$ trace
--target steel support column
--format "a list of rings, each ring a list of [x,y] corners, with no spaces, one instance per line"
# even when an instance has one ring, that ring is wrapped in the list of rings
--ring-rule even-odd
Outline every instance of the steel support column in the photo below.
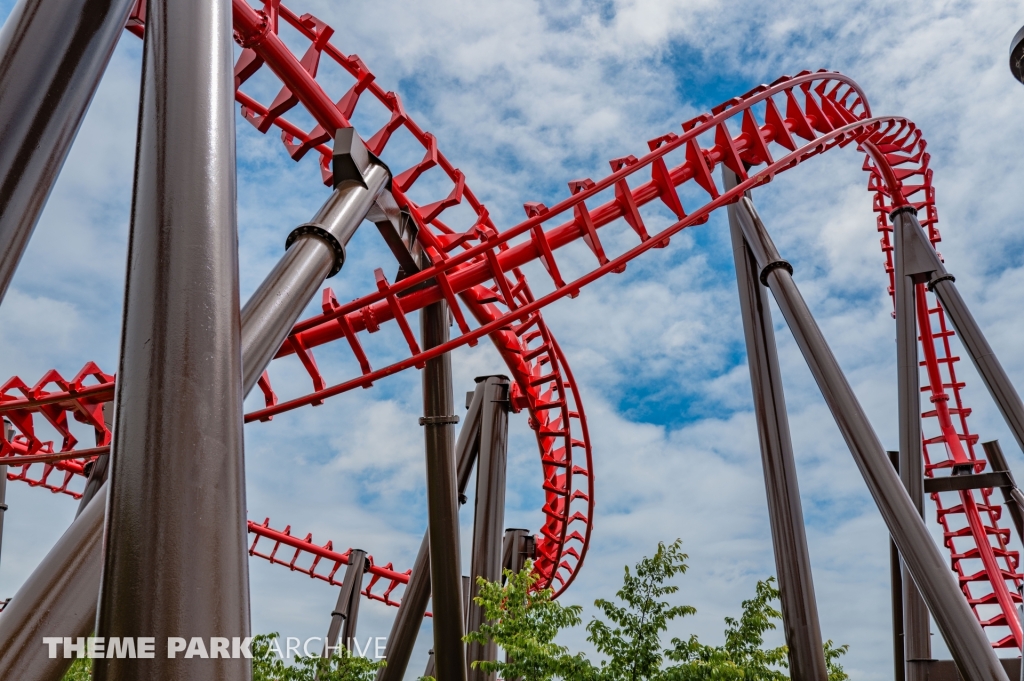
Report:
[[[915,287],[928,278],[927,266],[908,243],[905,221],[897,219],[894,223],[894,289],[896,324],[899,440],[899,465],[897,469],[910,498],[920,516],[924,518],[924,468],[922,447],[920,375]],[[907,681],[926,681],[928,670],[922,663],[931,660],[930,623],[928,608],[904,564],[903,587],[903,636]]]
[[[141,678],[210,681],[250,681],[251,664],[247,658],[186,658],[169,654],[168,637],[248,637],[250,629],[242,418],[242,373],[236,211],[232,6],[225,0],[149,0],[147,14],[133,207],[115,411],[116,417],[104,538],[104,559],[96,631],[99,637],[154,637],[155,658],[102,658],[93,663],[96,681],[127,681]]]
[[[461,579],[461,557],[458,518],[457,477],[454,456],[454,423],[458,420],[454,413],[451,372],[450,352],[426,361],[422,376],[424,412],[421,422],[424,429],[426,457],[426,482],[431,585],[436,676],[445,681],[463,681],[467,679],[465,649],[462,639],[465,632]],[[446,303],[442,301],[427,306],[420,312],[422,347],[428,349],[441,345],[449,339],[449,311]]]
[[[0,301],[1,303],[120,36],[135,0],[19,0],[0,29],[0,137]]]
[[[972,611],[902,484],[887,458],[883,448],[792,278],[792,268],[779,254],[749,199],[743,198],[738,216],[746,240],[760,267],[759,279],[770,288],[860,470],[881,514],[932,614],[963,677],[969,681],[1008,681],[1005,673]]]
[[[893,629],[894,681],[906,681],[906,662],[904,638],[904,601],[903,574],[901,560],[897,546],[890,536],[890,564],[891,602]],[[888,454],[895,471],[899,474],[900,456],[899,451],[889,451]]]
[[[467,602],[467,631],[477,631],[485,621],[483,608],[472,601],[479,591],[478,579],[482,577],[491,583],[500,580],[502,573],[502,539],[504,520],[507,460],[507,438],[509,399],[509,379],[503,375],[477,378],[484,388],[478,463],[469,595]],[[472,668],[472,661],[496,661],[498,647],[491,641],[484,645],[474,642],[467,645],[468,677],[470,681],[493,681],[497,675]]]
[[[97,515],[90,515],[88,522],[73,524],[17,593],[0,620],[0,678],[16,678],[20,681],[46,681],[63,676],[71,662],[61,657],[48,660],[45,647],[10,645],[24,631],[35,632],[39,636],[86,636],[94,628],[102,553],[101,541],[103,510]],[[254,386],[275,352],[269,350],[265,337],[284,338],[325,277],[343,264],[338,258],[338,243],[344,248],[355,227],[364,219],[359,210],[365,203],[338,194],[359,194],[361,190],[345,184],[338,187],[311,222],[296,229],[284,256],[245,305],[241,313],[242,329],[243,394],[247,394]],[[336,157],[359,150],[358,139],[339,133],[335,149]],[[377,185],[377,171],[366,166],[364,174],[367,192]],[[94,494],[105,498],[108,485],[101,483]],[[305,231],[311,225],[321,226],[323,231]],[[105,408],[105,419],[113,418]]]
[[[429,529],[424,535],[412,569],[410,579],[405,589],[385,647],[386,666],[377,673],[376,681],[403,681],[430,599],[430,563]],[[480,446],[481,416],[485,385],[478,384],[467,406],[468,411],[462,425],[456,446],[458,486],[460,506],[464,503],[466,490]]]
[[[801,504],[797,474],[768,298],[758,279],[759,268],[745,241],[737,220],[737,204],[728,206],[729,220],[756,419],[757,423],[775,559],[779,583],[781,608],[790,669],[794,681],[825,681],[828,676],[824,655]],[[726,169],[725,187],[735,186],[736,176]]]
[[[7,471],[8,467],[5,465],[0,465],[0,549],[2,549],[3,528],[4,524],[5,514],[8,508],[6,502]],[[8,442],[13,440],[15,433],[12,425],[5,418],[0,423],[0,427],[4,427],[4,435]]]
[[[902,226],[904,233],[904,245],[913,252],[913,257],[922,261],[921,268],[927,268],[931,273],[928,286],[937,296],[990,393],[1022,451],[1024,451],[1024,404],[959,292],[954,283],[955,279],[947,270],[930,244],[914,210],[905,205],[892,211],[891,218],[895,226]]]
[[[517,528],[506,528],[502,546],[502,569],[517,573],[523,569],[527,560],[533,560],[535,556],[535,539],[529,530]]]
[[[247,302],[241,313],[242,327],[243,383],[248,386],[255,384],[267,365],[278,351],[304,308],[313,297],[326,278],[333,276],[342,269],[345,259],[345,248],[390,181],[390,171],[383,164],[369,156],[364,144],[352,127],[336,131],[333,158],[335,189],[311,221],[295,228],[286,240],[286,253]]]
[[[363,577],[367,567],[366,552],[359,549],[352,549],[337,603],[332,615],[331,623],[325,642],[323,658],[335,654],[340,646],[351,651],[351,639],[356,636],[360,599]]]

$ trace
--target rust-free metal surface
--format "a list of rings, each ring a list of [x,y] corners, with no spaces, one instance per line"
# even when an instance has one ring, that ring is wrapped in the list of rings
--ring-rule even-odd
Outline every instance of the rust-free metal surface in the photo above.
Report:
[[[426,457],[426,482],[434,641],[434,659],[437,678],[447,681],[466,681],[467,676],[464,644],[462,638],[465,632],[461,576],[461,557],[458,518],[457,479],[454,453],[454,403],[449,352],[426,361],[423,373],[424,429]],[[449,337],[449,311],[446,303],[442,301],[427,306],[421,312],[422,346],[427,349],[443,344]]]
[[[973,681],[1008,681],[1007,676],[973,613],[890,462],[877,436],[794,281],[791,273],[781,266],[767,273],[766,280],[864,479],[884,521],[964,677]],[[778,254],[752,204],[741,200],[743,208],[738,217],[746,240],[763,272],[765,264],[779,261]]]
[[[430,598],[429,529],[424,536],[412,569],[410,580],[402,596],[401,604],[392,625],[385,649],[386,666],[377,673],[376,681],[403,681]],[[480,445],[480,426],[484,389],[484,385],[478,384],[463,421],[456,447],[458,492],[461,500],[469,481]]]
[[[467,631],[477,631],[485,621],[483,608],[472,601],[480,589],[477,580],[480,576],[493,583],[501,579],[507,460],[509,393],[509,379],[504,376],[490,376],[477,379],[483,386],[483,401],[481,413],[480,446],[477,469],[477,477],[469,592],[467,602]],[[492,642],[486,645],[473,642],[467,644],[467,673],[470,681],[494,681],[496,673],[487,673],[470,665],[474,661],[496,661],[498,647]]]
[[[107,511],[104,532],[104,560],[96,630],[99,637],[154,637],[156,646],[154,658],[105,658],[94,661],[95,680],[251,681],[251,666],[247,658],[169,657],[167,637],[202,638],[208,646],[212,637],[248,638],[250,629],[242,423],[242,379],[237,247],[231,8],[227,0],[149,0],[133,204]]]
[[[0,304],[4,296],[119,38],[135,0],[21,0],[14,7],[0,30],[0,198]]]
[[[780,593],[780,600],[791,675],[794,681],[825,681],[828,675],[824,655],[792,442],[767,290],[759,282],[759,267],[745,240],[738,222],[739,205],[728,206],[729,221],[755,414],[758,430],[769,515]],[[725,168],[723,175],[726,187],[730,188],[738,182],[735,174]]]
[[[920,275],[920,267],[908,248],[904,221],[901,215],[894,222],[894,293],[897,333],[897,372],[899,427],[899,474],[910,498],[919,514],[924,518],[924,468],[922,447],[920,373],[918,358],[918,334],[916,316],[915,277]],[[902,630],[907,681],[925,681],[927,669],[918,661],[931,659],[929,610],[905,564],[901,581],[903,590]]]

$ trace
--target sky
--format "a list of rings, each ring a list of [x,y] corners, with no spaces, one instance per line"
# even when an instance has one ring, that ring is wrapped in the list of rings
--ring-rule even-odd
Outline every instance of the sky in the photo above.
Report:
[[[1024,285],[1024,192],[1020,192],[1024,90],[1006,68],[1010,39],[1024,21],[1024,10],[1010,2],[720,2],[716,0],[529,1],[337,2],[295,0],[293,11],[311,12],[336,28],[333,44],[362,58],[385,89],[398,91],[409,114],[431,133],[502,229],[520,222],[528,200],[552,204],[568,195],[567,181],[606,174],[608,159],[645,152],[647,142],[728,98],[803,69],[836,69],[858,81],[876,113],[906,116],[920,125],[929,143],[946,264],[1016,386],[1024,386]],[[591,549],[580,575],[562,600],[583,605],[585,622],[621,584],[622,570],[678,536],[690,558],[677,597],[698,612],[674,623],[668,635],[721,644],[725,618],[775,571],[727,224],[722,212],[631,264],[626,273],[605,278],[544,311],[580,386],[594,445],[596,508]],[[31,385],[51,367],[71,377],[90,359],[111,373],[117,364],[142,41],[123,35],[6,298],[0,307],[0,381],[17,374]],[[419,377],[413,369],[361,390],[245,428],[248,516],[339,547],[357,546],[401,570],[411,566],[426,523]],[[897,447],[895,332],[861,154],[849,147],[812,160],[757,189],[753,199],[886,448]],[[854,679],[892,678],[888,533],[777,308],[775,320],[823,636],[851,647],[843,662]],[[308,220],[327,196],[313,158],[292,163],[275,134],[262,136],[239,116],[237,122],[241,295],[246,300],[280,256],[289,230]],[[11,596],[72,520],[77,502],[14,482],[8,484],[0,576],[0,598]],[[297,637],[324,635],[338,590],[254,557],[250,562],[253,630]],[[540,528],[542,498],[536,444],[522,413],[510,419],[509,484],[505,526]],[[373,290],[372,269],[394,270],[394,261],[371,226],[355,235],[344,271],[328,283],[344,301]],[[960,364],[974,432],[1001,441],[1013,469],[1024,460],[966,357]],[[472,389],[474,376],[503,372],[499,356],[485,343],[453,353],[455,395]],[[364,601],[359,636],[387,636],[394,609]],[[279,394],[297,394],[308,380],[297,367],[282,362],[270,370]],[[346,378],[348,351],[329,345],[316,353],[325,375]],[[408,678],[422,670],[430,637],[429,622],[421,633]],[[255,78],[246,90],[268,102],[275,93],[274,81]],[[591,650],[581,626],[561,638],[573,650]],[[369,112],[354,125],[368,137],[377,119]],[[472,518],[462,513],[464,554],[468,551]],[[310,119],[296,112],[288,117],[308,129]],[[935,634],[935,657],[948,657]],[[0,18],[14,3],[0,0]],[[938,538],[933,510],[926,520]]]

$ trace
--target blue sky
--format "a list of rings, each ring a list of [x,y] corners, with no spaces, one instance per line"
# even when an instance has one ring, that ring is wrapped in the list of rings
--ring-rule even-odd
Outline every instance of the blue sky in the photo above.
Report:
[[[345,54],[357,53],[454,162],[502,228],[522,220],[522,203],[564,199],[567,180],[604,175],[608,159],[646,151],[646,141],[754,85],[805,69],[837,69],[857,80],[877,113],[908,116],[923,127],[932,158],[946,262],[1014,381],[1024,388],[1020,338],[1024,331],[1024,194],[1020,190],[1024,89],[1011,78],[1006,64],[1009,39],[1024,21],[1024,11],[1007,2],[821,2],[783,3],[647,0],[494,3],[461,1],[351,3],[297,0],[291,9],[313,13],[338,29],[333,41]],[[723,621],[774,569],[725,215],[700,226],[545,313],[578,379],[594,439],[597,504],[592,553],[566,601],[587,605],[617,589],[623,565],[651,552],[658,542],[682,537],[692,568],[680,581],[680,598],[699,609],[670,632],[720,642]],[[71,376],[89,359],[111,372],[116,363],[133,156],[141,42],[124,35],[0,313],[0,374],[34,382],[51,367]],[[411,565],[425,525],[418,374],[409,371],[324,404],[246,427],[249,516],[340,546],[358,546],[403,570]],[[846,148],[788,172],[754,194],[757,205],[887,448],[896,446],[894,329],[861,156]],[[787,331],[779,325],[778,336],[824,637],[851,645],[846,668],[859,680],[891,678],[887,536],[862,481]],[[243,300],[280,256],[287,232],[310,217],[327,195],[312,158],[293,164],[275,135],[262,136],[238,117],[239,223]],[[0,597],[11,595],[71,520],[77,503],[11,482],[0,575]],[[253,629],[304,637],[324,634],[336,596],[334,588],[252,559]],[[522,414],[512,420],[507,526],[539,527],[541,498],[536,446]],[[329,282],[343,301],[373,290],[373,267],[395,268],[372,227],[356,235],[345,270]],[[972,369],[962,362],[975,432],[1001,440],[1013,467],[1024,462]],[[454,354],[456,395],[471,388],[473,376],[503,371],[497,354],[484,344]],[[373,602],[361,609],[361,636],[387,635],[393,611]],[[328,347],[316,352],[321,368],[341,377],[350,363],[346,350]],[[273,374],[280,393],[297,392],[308,378],[284,365]],[[420,672],[430,634],[425,628],[411,670]],[[255,80],[247,90],[267,101],[276,87]],[[566,644],[587,649],[582,630],[567,633]],[[370,113],[356,127],[376,122]],[[0,0],[0,17],[12,3]]]

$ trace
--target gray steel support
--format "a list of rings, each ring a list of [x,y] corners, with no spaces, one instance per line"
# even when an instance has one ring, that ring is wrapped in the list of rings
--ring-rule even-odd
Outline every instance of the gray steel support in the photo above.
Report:
[[[477,377],[477,382],[484,384],[484,390],[478,463],[469,595],[467,599],[467,631],[476,632],[485,622],[483,607],[472,602],[479,592],[478,579],[482,577],[490,582],[500,581],[502,574],[502,540],[504,520],[507,462],[507,439],[509,400],[509,379],[504,376]],[[497,645],[492,640],[485,645],[473,642],[467,644],[468,678],[472,681],[494,681],[496,674],[472,668],[473,661],[495,661],[497,657]]]
[[[384,165],[369,158],[363,142],[352,128],[338,130],[335,138],[334,161],[337,169],[336,188],[311,221],[294,229],[286,241],[287,252],[248,301],[242,311],[242,354],[245,358],[243,384],[254,385],[266,366],[278,351],[304,308],[326,278],[337,273],[343,266],[347,244],[390,182],[390,172]]]
[[[388,664],[377,673],[376,681],[403,681],[430,599],[430,572],[429,529],[424,536],[412,569],[410,580],[406,587],[385,648],[385,658]],[[485,385],[478,384],[467,405],[468,411],[463,423],[456,446],[458,465],[457,475],[460,505],[465,502],[465,493],[480,446],[481,415]]]
[[[1005,503],[1015,527],[1019,539],[1024,543],[1024,513],[1019,499],[1021,494],[1015,483],[1014,479],[998,441],[993,440],[982,444],[989,466],[990,471],[1007,473],[1012,485],[1000,487]]]
[[[74,523],[20,589],[0,619],[0,678],[15,678],[21,681],[48,681],[62,677],[71,661],[60,656],[50,661],[44,646],[5,645],[7,641],[18,640],[21,631],[37,632],[41,636],[86,636],[94,629],[102,558],[101,536],[104,516],[102,510],[85,521]],[[276,266],[257,291],[264,292],[249,299],[242,313],[242,339],[257,339],[243,350],[243,392],[248,395],[273,355],[257,338],[262,334],[283,339],[335,261],[334,250],[328,246],[312,247],[327,241],[314,235],[306,235],[294,240],[282,260],[290,263],[290,268]],[[321,224],[344,225],[346,216],[331,211],[324,217],[325,207],[350,205],[332,198],[319,213]],[[104,508],[107,485],[101,483],[93,494],[100,497],[99,508]],[[297,248],[299,254],[326,253],[319,264],[316,258],[291,255]],[[274,281],[280,287],[277,296],[271,293]],[[339,229],[337,239],[344,238],[344,232]],[[113,418],[105,408],[105,420]],[[315,285],[308,285],[310,278],[317,280]],[[349,191],[341,186],[338,191]]]
[[[428,659],[423,676],[426,677],[435,677],[435,653],[433,649],[428,650]]]
[[[962,675],[970,681],[1008,681],[1006,674],[898,476],[893,469],[880,442],[793,280],[791,266],[781,258],[749,199],[743,197],[738,215],[745,238],[761,269],[759,279],[770,288],[879,509],[953,656]]]
[[[826,681],[828,674],[824,654],[801,504],[797,473],[768,297],[758,280],[759,266],[746,244],[737,217],[738,205],[728,206],[730,229],[752,389],[754,410],[757,423],[775,559],[779,583],[781,608],[791,674],[794,681]],[[726,188],[738,183],[735,174],[724,169]]]
[[[5,514],[8,508],[6,501],[7,474],[8,468],[6,465],[0,465],[0,549],[2,549],[3,528],[4,524]],[[4,433],[5,437],[9,442],[13,440],[15,432],[11,423],[4,418],[0,424],[4,429]]]
[[[517,573],[523,569],[527,560],[533,560],[535,556],[535,539],[529,530],[516,528],[506,528],[502,546],[502,569]]]
[[[898,407],[899,425],[899,465],[897,469],[910,498],[920,516],[924,518],[924,475],[921,422],[920,375],[915,286],[928,278],[927,267],[916,254],[905,233],[908,226],[905,221],[896,219],[893,236],[895,269],[894,288],[896,322]],[[903,577],[903,634],[907,681],[927,681],[927,666],[920,663],[931,659],[930,624],[928,608],[908,571]]]
[[[108,484],[104,484],[83,511],[73,522],[11,600],[0,617],[0,678],[22,681],[56,681],[63,677],[73,660],[64,658],[62,652],[52,659],[48,654],[48,647],[43,644],[45,637],[84,637],[90,635],[94,627],[103,555],[101,550],[104,514]]]
[[[0,303],[2,301],[119,38],[135,0],[19,0],[0,29],[0,137]]]
[[[995,402],[1022,451],[1024,451],[1024,404],[970,311],[954,283],[954,277],[950,275],[932,247],[912,208],[902,207],[892,211],[891,216],[894,226],[903,225],[905,245],[918,263],[917,267],[932,272],[928,286],[934,291]]]
[[[185,681],[250,681],[252,663],[246,658],[190,658],[172,654],[168,637],[245,639],[250,634],[242,407],[243,399],[236,207],[232,9],[228,0],[149,0],[147,10],[134,194],[115,413],[116,419],[104,535],[104,557],[96,630],[97,637],[154,637],[154,658],[101,658],[93,662],[96,681],[129,681],[140,678]]]
[[[363,576],[367,568],[366,552],[359,549],[352,549],[337,603],[332,615],[331,623],[325,642],[323,658],[336,653],[341,646],[351,651],[351,641],[356,635],[360,595],[362,588]]]
[[[904,639],[904,625],[903,578],[901,562],[898,549],[890,536],[890,562],[891,602],[893,630],[894,681],[906,681],[906,661]],[[888,451],[888,455],[895,470],[899,474],[900,456],[899,451]]]
[[[452,388],[450,352],[426,361],[422,376],[424,413],[420,423],[424,426],[426,458],[426,483],[435,662],[438,678],[448,681],[466,681],[465,647],[462,639],[465,634],[461,582],[461,557],[458,518],[457,477],[454,456],[454,402]],[[445,343],[449,338],[449,311],[446,303],[442,301],[427,306],[420,312],[422,347],[426,350]]]

